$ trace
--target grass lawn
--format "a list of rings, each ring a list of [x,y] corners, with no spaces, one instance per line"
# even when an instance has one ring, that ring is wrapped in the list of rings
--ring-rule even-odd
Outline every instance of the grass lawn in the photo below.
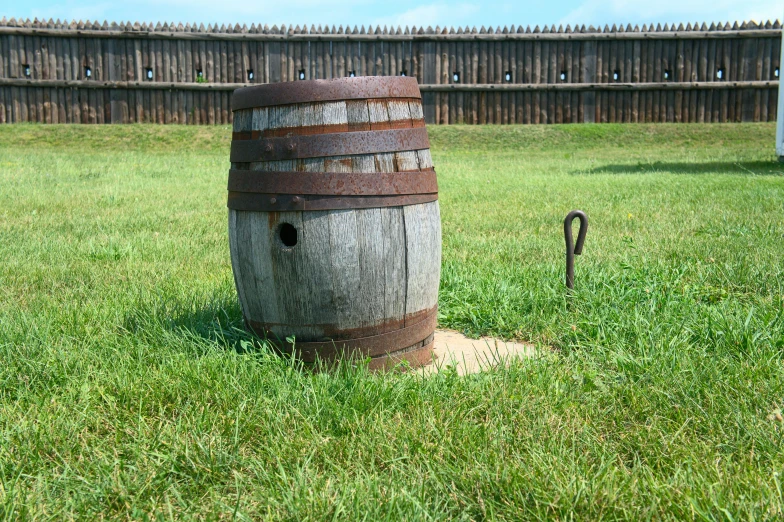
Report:
[[[269,353],[244,332],[231,272],[225,207],[230,131],[229,127],[0,125],[0,514],[3,518],[114,519],[224,518],[285,520],[426,519],[782,519],[784,512],[784,167],[775,161],[773,124],[737,125],[604,125],[429,128],[440,182],[444,245],[439,324],[473,335],[489,334],[539,343],[541,356],[464,379],[451,370],[426,378],[416,374],[370,374],[361,368],[312,375]],[[576,292],[568,304],[564,295],[562,218],[575,207],[587,211],[591,225],[583,255],[576,260]]]

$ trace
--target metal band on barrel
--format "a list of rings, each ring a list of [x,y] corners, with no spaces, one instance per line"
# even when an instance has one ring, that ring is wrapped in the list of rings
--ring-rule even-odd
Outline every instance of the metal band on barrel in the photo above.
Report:
[[[434,332],[437,322],[437,307],[434,307],[422,320],[414,324],[395,331],[373,336],[339,341],[309,342],[296,342],[292,344],[287,341],[280,341],[266,331],[263,324],[248,322],[251,329],[258,335],[266,338],[281,352],[289,354],[293,352],[297,358],[305,362],[313,362],[317,356],[322,359],[328,359],[343,355],[352,355],[368,357],[375,357],[399,353],[427,340]]]
[[[421,94],[416,79],[412,77],[356,77],[330,80],[314,80],[276,83],[241,88],[234,91],[231,102],[232,111],[254,108],[303,103],[312,103],[360,99],[385,98],[408,98],[421,99]]]
[[[370,196],[422,194],[438,192],[436,173],[431,169],[420,171],[369,173],[301,172],[277,172],[238,170],[231,169],[229,173],[228,190],[232,192],[274,194],[317,195]]]
[[[268,138],[257,140],[238,140],[231,143],[231,162],[253,162],[368,154],[396,152],[429,149],[429,141],[426,128],[408,128],[406,129],[397,129],[284,137]]]
[[[330,210],[378,208],[413,205],[437,201],[438,193],[391,196],[334,196],[312,195],[268,194],[229,192],[227,207],[234,210],[245,211],[270,212]]]

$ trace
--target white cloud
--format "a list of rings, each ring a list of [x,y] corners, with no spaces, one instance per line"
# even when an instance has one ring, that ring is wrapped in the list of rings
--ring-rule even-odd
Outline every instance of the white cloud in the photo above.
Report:
[[[669,23],[715,21],[729,22],[749,20],[760,21],[779,19],[784,15],[784,6],[780,0],[746,0],[742,2],[735,0],[655,0],[651,1],[629,0],[585,0],[581,5],[564,16],[559,23],[563,24],[572,23],[600,25],[618,23]]]
[[[400,27],[411,26],[423,27],[432,26],[462,26],[469,25],[475,22],[474,17],[479,13],[480,9],[478,5],[466,3],[451,5],[444,3],[435,3],[416,7],[400,13],[376,19],[371,23],[375,25]]]

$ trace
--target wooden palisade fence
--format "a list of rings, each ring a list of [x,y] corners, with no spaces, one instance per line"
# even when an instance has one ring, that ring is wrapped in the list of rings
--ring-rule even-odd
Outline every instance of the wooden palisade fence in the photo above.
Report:
[[[259,83],[365,75],[414,75],[421,85],[426,120],[431,123],[705,122],[750,121],[775,121],[781,49],[780,22],[666,26],[580,28],[428,29],[264,27],[122,24],[0,20],[0,122],[93,123],[147,122],[201,124],[230,123],[230,94],[237,87]]]

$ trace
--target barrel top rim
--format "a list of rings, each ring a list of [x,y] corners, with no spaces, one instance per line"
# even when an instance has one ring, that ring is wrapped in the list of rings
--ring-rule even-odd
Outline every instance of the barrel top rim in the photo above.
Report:
[[[397,76],[364,76],[333,79],[305,80],[264,84],[236,89],[232,96],[232,111],[254,108],[303,103],[312,103],[359,99],[386,98],[407,98],[422,99],[416,78]]]

